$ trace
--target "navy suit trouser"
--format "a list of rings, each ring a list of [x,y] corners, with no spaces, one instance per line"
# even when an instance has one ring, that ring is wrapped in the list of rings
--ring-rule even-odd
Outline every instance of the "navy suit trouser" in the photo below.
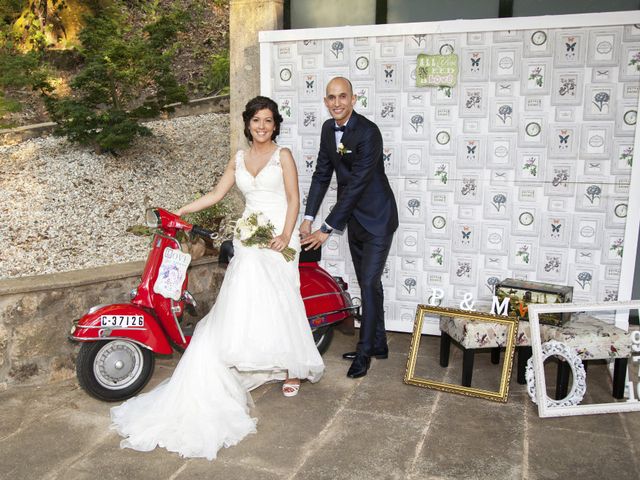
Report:
[[[374,235],[367,231],[355,218],[351,217],[348,224],[348,238],[351,255],[361,292],[361,318],[360,337],[357,347],[357,352],[370,357],[374,351],[387,350],[387,344],[383,304],[384,299],[381,279],[392,242],[393,234],[381,236]]]

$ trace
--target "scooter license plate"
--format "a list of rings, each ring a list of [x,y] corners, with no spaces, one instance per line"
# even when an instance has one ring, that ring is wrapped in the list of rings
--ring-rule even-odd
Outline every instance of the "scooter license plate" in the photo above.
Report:
[[[140,327],[144,326],[144,317],[141,315],[101,315],[101,326],[106,327],[117,327],[121,328],[136,327]]]

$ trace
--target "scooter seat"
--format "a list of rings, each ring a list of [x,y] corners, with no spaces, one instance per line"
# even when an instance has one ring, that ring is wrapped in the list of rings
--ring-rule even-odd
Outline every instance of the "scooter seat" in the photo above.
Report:
[[[233,256],[234,254],[234,249],[233,245],[232,240],[226,240],[221,243],[218,261],[221,264],[228,264]],[[300,263],[313,262],[319,262],[321,259],[321,248],[316,250],[311,250],[307,251],[303,250],[300,252],[299,261]]]

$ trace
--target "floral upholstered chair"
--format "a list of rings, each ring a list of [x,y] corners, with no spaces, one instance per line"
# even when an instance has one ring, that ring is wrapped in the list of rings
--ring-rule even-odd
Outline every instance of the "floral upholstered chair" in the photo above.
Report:
[[[507,328],[500,324],[488,322],[478,322],[464,318],[458,317],[442,316],[440,320],[441,339],[440,360],[440,366],[448,367],[451,340],[455,341],[463,350],[463,361],[462,386],[469,387],[471,383],[475,350],[491,348],[491,361],[496,364],[500,361],[500,349],[506,345]],[[517,381],[521,384],[526,383],[525,372],[526,364],[532,353],[530,345],[530,330],[528,321],[519,321],[516,338],[516,349],[518,358],[517,369]],[[542,330],[546,330],[547,325],[541,325]]]
[[[630,333],[583,313],[572,314],[571,321],[562,326],[540,325],[541,339],[543,343],[550,340],[556,340],[573,348],[584,362],[597,359],[614,359],[613,397],[623,399],[624,392],[627,362],[631,354],[631,337]],[[455,341],[463,350],[462,385],[467,387],[471,386],[475,350],[491,348],[491,359],[494,364],[499,363],[501,347],[505,347],[507,328],[501,325],[488,322],[479,322],[459,317],[442,316],[440,320],[441,339],[440,366],[448,367],[451,340]],[[530,345],[530,329],[528,321],[519,321],[516,342],[516,350],[518,355],[517,370],[517,381],[521,384],[526,383],[525,372],[526,364],[532,353]],[[567,362],[559,361],[556,391],[556,400],[567,396],[570,368]]]

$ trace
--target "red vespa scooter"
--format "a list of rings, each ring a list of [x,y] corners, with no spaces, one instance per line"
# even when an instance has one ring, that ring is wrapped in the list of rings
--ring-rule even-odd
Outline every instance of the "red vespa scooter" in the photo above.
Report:
[[[176,234],[180,230],[204,237],[215,238],[217,234],[184,221],[179,217],[163,209],[147,209],[146,222],[150,228],[156,228],[151,249],[139,284],[131,293],[131,300],[127,303],[94,306],[71,327],[70,339],[83,342],[76,362],[76,371],[79,383],[91,395],[104,401],[122,401],[135,395],[146,385],[154,370],[155,354],[171,354],[175,350],[181,353],[188,346],[193,328],[185,328],[182,323],[185,309],[198,307],[193,297],[187,290],[188,282],[187,269],[190,259],[189,255],[182,253]],[[318,349],[322,354],[328,347],[332,338],[334,325],[348,317],[359,315],[359,307],[353,303],[347,291],[347,284],[339,277],[332,277],[316,263],[319,258],[304,258],[318,253],[302,252],[299,265],[302,294],[306,310]]]

